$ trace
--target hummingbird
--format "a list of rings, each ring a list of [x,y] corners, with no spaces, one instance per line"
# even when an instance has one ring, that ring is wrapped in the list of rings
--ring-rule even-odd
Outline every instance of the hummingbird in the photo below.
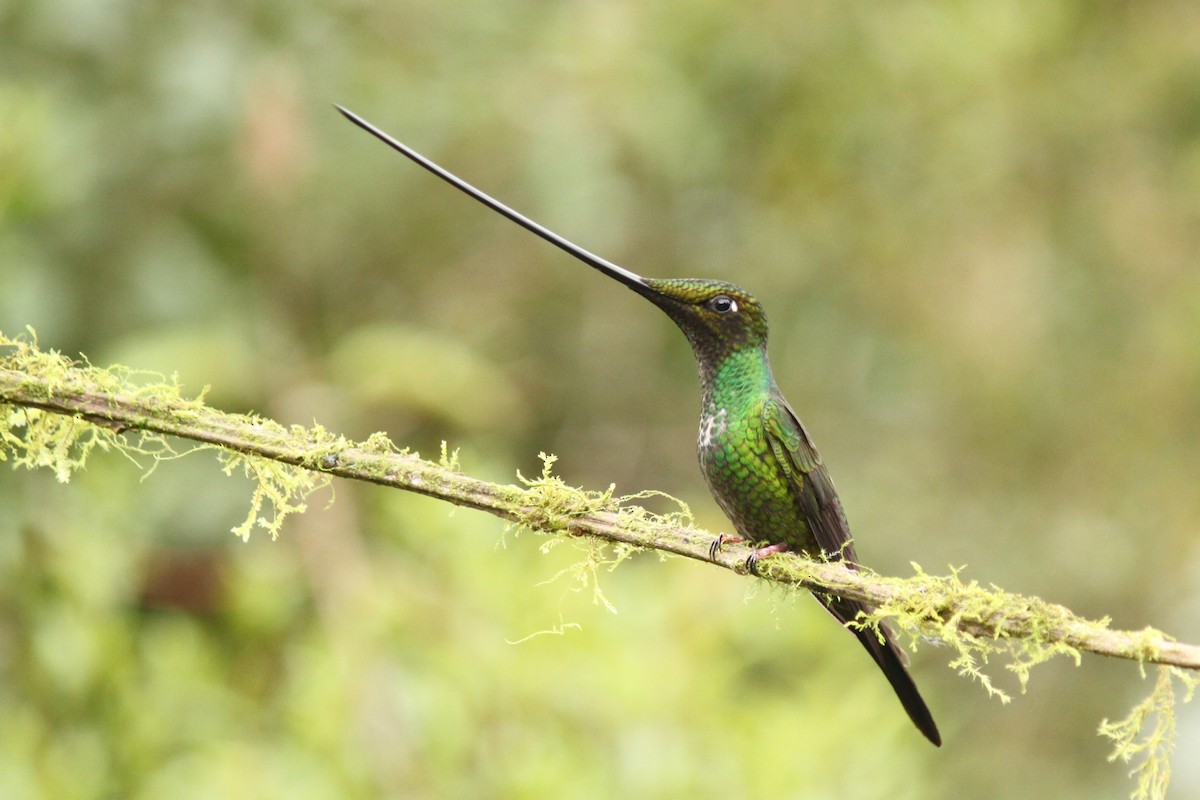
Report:
[[[776,384],[767,354],[768,323],[762,306],[751,294],[736,285],[718,280],[682,278],[660,279],[642,277],[575,244],[493,198],[340,105],[335,107],[343,116],[417,164],[498,213],[646,298],[673,320],[687,338],[697,362],[702,393],[701,415],[697,445],[699,461],[707,486],[740,535],[716,537],[709,554],[714,557],[724,542],[746,541],[761,545],[746,559],[747,570],[753,574],[759,560],[784,551],[795,551],[811,557],[843,561],[849,568],[857,568],[858,561],[849,526],[835,487],[809,434]],[[907,670],[907,658],[889,631],[848,626],[870,608],[864,603],[818,592],[815,596],[825,609],[855,636],[884,673],[916,728],[937,747],[942,740],[931,714]]]

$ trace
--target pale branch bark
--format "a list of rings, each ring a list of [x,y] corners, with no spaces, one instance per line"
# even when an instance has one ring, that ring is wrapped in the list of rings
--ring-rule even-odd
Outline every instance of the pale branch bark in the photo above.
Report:
[[[574,534],[666,552],[708,562],[713,535],[701,530],[648,521],[618,512],[581,509],[545,511],[537,485],[530,488],[486,482],[411,455],[354,443],[298,428],[287,429],[269,421],[217,411],[194,400],[158,397],[152,393],[115,390],[92,379],[93,367],[48,376],[0,368],[0,405],[29,408],[81,419],[118,432],[137,430],[171,436],[344,478],[371,482],[429,496],[481,511],[545,532]],[[1059,644],[1103,655],[1200,671],[1200,646],[1178,642],[1156,630],[1122,631],[1077,616],[1065,608],[1033,598],[980,588],[973,600],[942,579],[933,578],[926,584],[881,577],[834,562],[821,562],[790,555],[764,560],[759,567],[762,578],[866,602],[872,606],[909,606],[912,595],[919,595],[921,613],[932,626],[949,624],[970,637]],[[714,563],[743,575],[750,550],[746,545],[725,545]],[[985,594],[990,602],[980,605],[978,592]]]

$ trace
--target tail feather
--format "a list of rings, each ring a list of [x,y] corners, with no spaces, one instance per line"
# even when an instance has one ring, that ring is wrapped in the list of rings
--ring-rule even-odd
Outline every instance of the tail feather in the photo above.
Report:
[[[941,746],[941,737],[931,714],[906,668],[907,658],[885,627],[880,629],[884,640],[872,629],[851,630],[875,661],[889,681],[909,717],[924,736],[937,746]],[[818,595],[818,599],[833,616],[843,623],[854,620],[863,607],[860,603]]]

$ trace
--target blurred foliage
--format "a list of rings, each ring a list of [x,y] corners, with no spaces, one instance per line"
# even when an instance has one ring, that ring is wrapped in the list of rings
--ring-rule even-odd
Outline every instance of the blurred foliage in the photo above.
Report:
[[[1200,7],[1188,2],[608,2],[192,3],[8,0],[0,11],[0,331],[35,327],[44,346],[177,375],[214,404],[364,437],[376,429],[430,454],[446,438],[472,473],[507,482],[549,450],[572,484],[661,489],[689,500],[703,526],[722,527],[694,465],[697,384],[683,337],[648,304],[450,190],[340,119],[329,104],[339,101],[580,244],[650,276],[720,276],[753,289],[772,313],[774,368],[830,463],[866,561],[884,573],[969,563],[968,576],[1064,603],[1081,613],[1200,639],[1200,137]],[[948,741],[936,752],[917,737],[870,663],[814,606],[745,595],[746,582],[697,565],[641,559],[608,578],[617,617],[544,580],[573,559],[519,538],[501,548],[497,521],[396,492],[339,486],[335,505],[317,503],[274,544],[227,535],[245,512],[246,486],[198,458],[165,465],[149,483],[115,456],[60,487],[48,473],[0,476],[0,797],[601,797],[994,798],[1123,796],[1131,785],[1094,733],[1099,719],[1119,717],[1152,688],[1123,663],[1049,664],[1009,707],[945,670],[936,648],[919,653],[915,672]],[[1192,704],[1180,716],[1181,755],[1200,743],[1200,715]],[[1200,766],[1180,758],[1173,792],[1200,793]],[[583,628],[509,645],[564,618]]]

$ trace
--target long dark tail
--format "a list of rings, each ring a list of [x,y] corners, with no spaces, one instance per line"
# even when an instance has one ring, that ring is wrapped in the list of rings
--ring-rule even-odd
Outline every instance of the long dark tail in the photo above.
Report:
[[[885,641],[881,641],[879,635],[872,629],[850,629],[884,673],[913,723],[934,745],[941,746],[941,737],[931,714],[906,668],[907,658],[884,627]],[[860,603],[820,595],[816,597],[834,617],[843,623],[854,620],[863,607]]]

